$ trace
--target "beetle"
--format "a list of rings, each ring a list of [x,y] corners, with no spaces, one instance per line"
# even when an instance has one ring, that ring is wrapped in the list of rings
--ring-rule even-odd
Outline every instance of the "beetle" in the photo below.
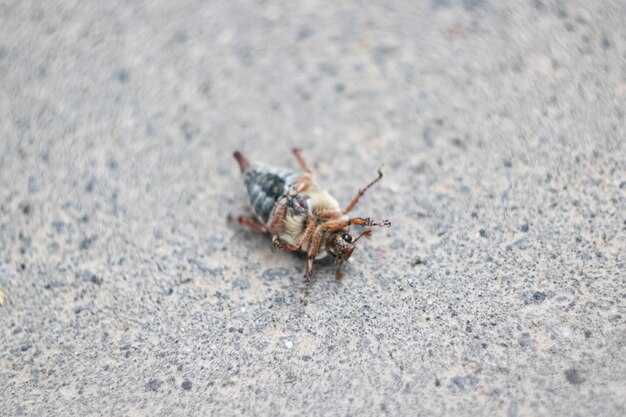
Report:
[[[255,217],[238,216],[238,222],[255,230],[271,235],[273,244],[278,249],[288,251],[302,251],[308,254],[305,275],[306,281],[310,282],[313,272],[314,261],[327,254],[333,257],[338,265],[335,274],[337,280],[342,278],[341,265],[350,258],[357,242],[362,236],[369,237],[372,233],[371,226],[390,227],[390,220],[375,222],[369,218],[351,217],[349,215],[366,191],[383,178],[380,167],[377,172],[378,176],[365,187],[359,191],[346,208],[342,209],[336,199],[314,181],[312,173],[302,156],[301,149],[295,147],[292,151],[300,166],[302,173],[297,173],[287,169],[276,168],[256,163],[251,163],[239,150],[233,153],[242,173],[244,182]],[[349,225],[357,225],[367,227],[358,237],[354,238],[349,231]]]

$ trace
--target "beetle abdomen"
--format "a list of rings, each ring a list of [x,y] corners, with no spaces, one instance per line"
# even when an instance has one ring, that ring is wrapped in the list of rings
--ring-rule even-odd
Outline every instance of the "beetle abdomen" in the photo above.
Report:
[[[266,224],[276,203],[281,197],[286,195],[290,187],[298,177],[295,173],[286,169],[277,169],[268,167],[258,164],[252,164],[244,170],[244,183],[248,191],[250,202],[256,215]]]

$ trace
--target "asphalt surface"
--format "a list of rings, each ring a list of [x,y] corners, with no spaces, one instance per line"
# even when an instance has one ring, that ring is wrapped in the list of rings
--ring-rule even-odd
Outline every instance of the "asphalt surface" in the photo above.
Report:
[[[0,414],[4,416],[172,415],[415,416],[626,416],[626,5],[625,1],[463,0],[347,2],[201,1],[48,1],[0,1],[0,292]],[[318,263],[308,304],[302,305],[304,257],[276,251],[267,237],[226,222],[226,216],[249,213],[246,196],[232,152],[239,149],[251,159],[296,169],[291,147],[300,146],[320,182],[345,205],[384,163],[385,178],[364,197],[354,214],[393,222],[358,246],[338,283],[331,262]]]

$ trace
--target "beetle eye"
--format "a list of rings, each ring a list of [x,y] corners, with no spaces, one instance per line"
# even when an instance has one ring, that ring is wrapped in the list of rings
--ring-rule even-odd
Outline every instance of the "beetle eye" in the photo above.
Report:
[[[353,242],[352,241],[352,237],[351,235],[346,233],[342,236],[343,240],[349,243]]]

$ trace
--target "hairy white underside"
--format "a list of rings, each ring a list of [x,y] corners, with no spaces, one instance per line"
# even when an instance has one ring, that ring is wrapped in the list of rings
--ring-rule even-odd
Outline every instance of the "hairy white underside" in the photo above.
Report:
[[[303,194],[310,197],[312,209],[314,213],[324,211],[333,211],[342,212],[339,204],[328,192],[312,184]],[[297,245],[306,228],[306,215],[298,215],[288,214],[284,223],[284,229],[279,238],[291,245]],[[325,248],[326,242],[326,236],[323,236],[320,251],[317,257],[318,259],[326,256]],[[308,251],[308,244],[300,248],[304,251]]]

